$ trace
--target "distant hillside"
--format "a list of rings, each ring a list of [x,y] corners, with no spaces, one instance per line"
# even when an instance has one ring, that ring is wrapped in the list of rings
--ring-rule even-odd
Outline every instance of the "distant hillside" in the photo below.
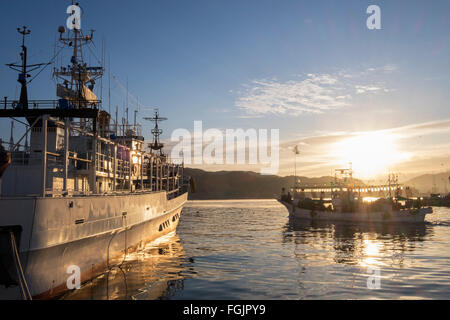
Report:
[[[190,199],[238,199],[273,198],[279,195],[283,186],[287,190],[294,184],[294,176],[283,177],[272,175],[263,175],[249,171],[228,171],[210,172],[198,169],[185,168],[185,174],[194,178],[196,192],[190,194]],[[298,177],[303,184],[314,185],[327,185],[334,181],[334,177],[328,176],[317,178]]]
[[[190,194],[190,199],[238,199],[273,198],[279,195],[283,186],[287,191],[294,184],[294,176],[283,177],[272,175],[263,175],[250,171],[227,171],[211,172],[198,169],[185,168],[186,175],[192,176],[195,182],[196,192]],[[450,191],[449,177],[449,173],[442,173],[438,174],[426,174],[416,177],[405,182],[403,184],[417,190],[421,194],[440,193],[445,194]],[[317,177],[319,178],[298,177],[303,184],[308,185],[328,185],[334,181],[334,177],[329,176]]]
[[[424,174],[404,182],[404,185],[410,186],[418,190],[421,194],[425,194],[436,193],[446,194],[450,191],[450,187],[449,180],[450,173],[443,172],[445,173],[431,174]]]

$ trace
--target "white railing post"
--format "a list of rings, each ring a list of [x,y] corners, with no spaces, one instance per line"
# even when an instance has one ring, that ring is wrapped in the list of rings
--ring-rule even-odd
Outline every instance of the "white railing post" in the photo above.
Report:
[[[150,163],[150,191],[153,191],[153,157],[154,156],[150,155],[149,163]]]
[[[141,154],[140,168],[141,182],[141,188],[142,192],[144,190],[143,177],[144,159],[142,151]]]
[[[48,115],[44,115],[42,118],[42,197],[46,197],[46,192],[47,164],[47,133]]]
[[[96,194],[97,192],[96,176],[96,172],[97,168],[96,169],[97,163],[97,133],[95,129],[95,132],[92,138],[92,151],[91,162],[90,183],[90,188],[91,193]]]
[[[64,167],[63,188],[63,192],[67,192],[68,167],[69,159],[68,160],[69,154],[69,133],[70,135],[69,128],[69,118],[65,118],[64,135]]]
[[[114,142],[113,155],[113,190],[116,191],[116,187],[117,171],[117,144],[118,143]]]

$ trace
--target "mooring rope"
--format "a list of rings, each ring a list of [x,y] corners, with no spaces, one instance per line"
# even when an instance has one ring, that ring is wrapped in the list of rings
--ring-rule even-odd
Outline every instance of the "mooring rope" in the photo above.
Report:
[[[15,238],[14,234],[11,230],[10,232],[11,242],[12,251],[15,259],[15,264],[17,273],[19,280],[19,282],[24,300],[32,300],[32,296],[29,289],[23,270]]]

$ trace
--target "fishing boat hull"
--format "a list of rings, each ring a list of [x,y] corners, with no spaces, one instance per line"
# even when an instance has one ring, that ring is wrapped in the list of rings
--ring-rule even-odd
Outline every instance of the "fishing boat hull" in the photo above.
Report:
[[[363,223],[425,223],[425,216],[432,213],[432,208],[430,207],[426,208],[385,212],[343,212],[321,211],[317,211],[300,208],[291,203],[280,201],[289,211],[289,216],[296,219],[302,219],[322,221],[339,221]]]
[[[127,254],[162,236],[175,230],[178,224],[183,206],[187,199],[187,192],[168,200],[165,190],[160,192],[147,192],[118,195],[59,198],[0,198],[0,232],[2,232],[0,247],[3,265],[10,255],[11,250],[9,238],[5,235],[10,228],[15,228],[19,254],[27,285],[33,298],[46,299],[56,297],[70,290],[75,269],[80,268],[80,283],[88,281],[111,267],[119,264],[125,259]],[[16,284],[6,287],[0,286],[0,299],[22,299],[22,293]],[[12,280],[19,275],[14,274],[16,269],[10,263],[2,268],[9,269]]]

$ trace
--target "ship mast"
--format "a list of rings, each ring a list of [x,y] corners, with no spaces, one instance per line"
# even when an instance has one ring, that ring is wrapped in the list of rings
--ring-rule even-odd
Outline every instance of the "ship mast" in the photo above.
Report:
[[[83,59],[83,54],[82,50],[83,46],[93,42],[93,36],[94,30],[91,30],[89,35],[84,35],[81,30],[74,27],[73,31],[64,36],[66,32],[65,27],[61,26],[57,29],[60,34],[59,41],[69,47],[73,47],[71,61],[71,65],[64,67],[54,68],[54,76],[63,82],[57,85],[57,96],[67,100],[76,108],[97,107],[98,101],[97,97],[93,92],[96,80],[103,76],[104,68],[101,66],[95,67],[87,66]]]
[[[19,72],[18,81],[21,85],[21,89],[19,103],[16,108],[24,109],[28,109],[27,79],[31,76],[29,73],[37,69],[41,66],[45,64],[45,63],[36,64],[30,65],[27,64],[27,48],[25,45],[25,36],[30,34],[31,32],[25,25],[21,28],[17,28],[17,30],[22,36],[22,44],[21,46],[22,50],[20,54],[21,59],[22,63],[20,65],[12,63],[6,65],[14,70]]]
[[[392,189],[395,188],[395,197],[398,197],[398,191],[399,186],[398,181],[398,174],[394,173],[389,173],[388,178],[388,186],[389,198],[392,198]]]
[[[162,150],[164,144],[160,142],[159,138],[163,131],[158,127],[158,122],[167,120],[167,118],[159,116],[159,112],[158,109],[156,109],[153,117],[148,117],[143,119],[151,121],[155,123],[155,127],[153,128],[151,132],[153,136],[153,142],[149,144],[149,148],[152,150],[156,151],[160,150],[160,155],[163,155]]]
[[[346,183],[346,187],[352,189],[353,187],[353,175],[352,162],[349,162],[349,168],[337,169],[335,169],[335,182],[337,185],[337,177],[336,173],[340,173],[344,180],[343,182]]]

